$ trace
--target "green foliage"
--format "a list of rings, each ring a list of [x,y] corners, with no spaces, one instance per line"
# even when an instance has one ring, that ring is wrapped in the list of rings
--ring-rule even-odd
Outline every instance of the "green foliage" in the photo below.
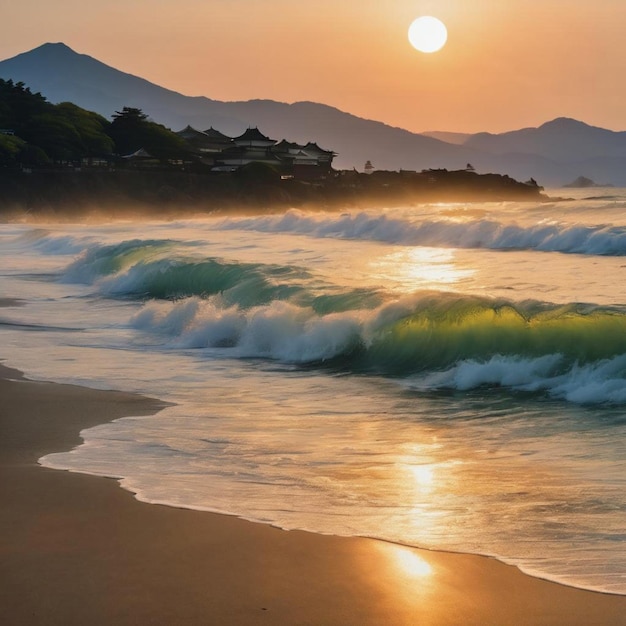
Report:
[[[71,103],[51,104],[39,93],[33,94],[22,82],[5,81],[0,78],[0,128],[11,130],[24,144],[16,154],[14,149],[16,144],[7,140],[3,140],[2,157],[4,164],[16,162],[34,165],[54,161],[77,161],[85,157],[109,154],[114,150],[113,140],[105,133],[110,123],[98,114],[86,111]]]
[[[42,164],[52,161],[57,163],[77,162],[84,158],[116,154],[127,155],[143,148],[156,158],[164,161],[184,158],[188,153],[187,145],[178,135],[161,125],[150,121],[140,108],[126,107],[114,114],[112,123],[96,113],[87,111],[69,102],[54,105],[50,103],[39,93],[33,93],[23,83],[0,79],[0,129],[11,130],[22,143],[15,140],[3,139],[0,145],[0,164],[7,166],[23,163],[31,165]]]
[[[69,121],[65,119],[63,115],[53,109],[48,112],[32,117],[27,129],[22,132],[22,137],[31,144],[39,146],[53,161],[67,161],[82,157],[80,135]]]
[[[15,83],[11,80],[7,81],[0,79],[0,128],[9,128],[15,131],[19,136],[27,126],[31,118],[35,115],[43,113],[53,106],[39,93],[34,94],[21,82]]]
[[[80,137],[81,144],[86,156],[96,156],[110,154],[114,152],[115,146],[113,140],[107,133],[111,125],[105,118],[96,113],[85,110],[72,103],[66,102],[57,105],[57,111],[61,113],[66,120],[70,122]]]
[[[247,183],[251,183],[255,184],[260,183],[270,183],[278,181],[280,178],[280,173],[277,168],[270,164],[261,162],[251,162],[238,169],[236,173],[237,178]]]
[[[20,153],[18,159],[21,165],[32,167],[35,166],[44,166],[50,164],[51,160],[49,156],[45,153],[43,149],[38,146],[30,144],[26,144]]]
[[[148,120],[147,116],[138,108],[124,107],[121,112],[116,112],[109,128],[109,133],[115,143],[117,153],[123,155],[131,154],[142,148],[155,157],[162,160],[183,158],[188,150],[184,140],[164,126]]]
[[[134,127],[142,122],[147,121],[148,117],[140,108],[124,107],[121,112],[118,111],[112,116],[115,123],[119,126]]]
[[[17,137],[9,135],[0,135],[0,166],[8,166],[13,165],[19,162],[19,153],[23,150],[26,143]]]

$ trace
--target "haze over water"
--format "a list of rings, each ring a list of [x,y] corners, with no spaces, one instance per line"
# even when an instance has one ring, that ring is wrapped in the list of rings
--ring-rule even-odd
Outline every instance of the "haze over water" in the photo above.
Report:
[[[587,588],[626,594],[624,411],[626,397],[626,194],[613,188],[568,203],[419,205],[386,211],[300,212],[263,216],[218,216],[170,222],[96,224],[4,224],[0,226],[0,293],[25,300],[23,307],[0,309],[3,358],[35,378],[141,392],[176,404],[149,418],[128,418],[84,432],[85,444],[71,452],[44,457],[45,466],[116,477],[145,501],[224,512],[284,527],[347,535],[367,535],[417,546],[494,555],[533,574]]]

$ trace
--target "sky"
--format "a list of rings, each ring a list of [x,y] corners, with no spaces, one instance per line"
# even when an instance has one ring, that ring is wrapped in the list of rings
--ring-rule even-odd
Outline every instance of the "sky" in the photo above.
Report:
[[[284,102],[311,101],[327,104],[356,115],[413,131],[498,132],[539,125],[562,115],[613,130],[626,130],[626,0],[205,0],[0,0],[0,59],[6,59],[48,42],[61,42],[114,67],[187,95],[200,95],[219,100],[271,99]],[[448,26],[448,43],[439,53],[422,54],[411,47],[406,34],[412,20],[422,15],[435,15]]]

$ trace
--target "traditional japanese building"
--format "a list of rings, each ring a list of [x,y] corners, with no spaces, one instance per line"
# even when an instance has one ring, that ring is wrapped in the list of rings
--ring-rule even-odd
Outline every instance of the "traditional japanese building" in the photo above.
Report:
[[[313,142],[308,142],[303,148],[304,151],[311,155],[316,157],[319,165],[328,164],[329,167],[333,159],[336,155],[336,153],[322,149],[317,144]]]
[[[283,172],[297,178],[314,179],[324,176],[331,167],[326,167],[326,163],[320,164],[319,155],[306,149],[306,147],[299,144],[284,140],[272,147],[272,150],[283,164]]]
[[[257,127],[250,127],[241,135],[232,139],[237,146],[260,150],[263,149],[267,149],[277,143],[276,140],[271,139],[259,131]]]
[[[272,153],[271,149],[277,142],[264,135],[256,128],[248,128],[243,134],[232,139],[232,143],[216,156],[216,164],[227,168],[240,167],[254,162],[265,163],[279,167],[281,164],[279,159]]]
[[[191,149],[195,152],[200,163],[212,166],[212,171],[232,171],[251,163],[264,163],[274,166],[282,173],[304,178],[315,178],[323,176],[330,171],[335,153],[321,148],[313,141],[303,145],[285,140],[277,141],[265,135],[255,127],[250,127],[239,136],[232,138],[212,128],[205,131],[200,131],[188,126],[176,134],[188,143]]]
[[[212,127],[204,131],[204,133],[209,139],[210,152],[220,152],[232,145],[233,139],[217,130]]]
[[[206,131],[199,131],[189,125],[181,131],[175,133],[187,142],[192,148],[198,152],[206,155],[220,153],[230,145],[232,145],[233,140],[220,132],[211,128]]]

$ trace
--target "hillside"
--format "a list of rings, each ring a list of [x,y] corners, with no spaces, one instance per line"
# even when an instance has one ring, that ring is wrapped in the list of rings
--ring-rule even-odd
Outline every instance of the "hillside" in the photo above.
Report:
[[[547,199],[538,187],[522,183],[505,176],[464,171],[450,172],[442,170],[424,173],[375,172],[371,175],[348,171],[315,184],[295,179],[282,180],[272,168],[247,166],[236,172],[225,174],[203,174],[171,169],[151,170],[119,170],[83,169],[79,171],[65,170],[39,170],[28,173],[0,169],[0,220],[39,215],[56,219],[85,217],[92,215],[102,217],[120,217],[138,214],[163,217],[220,212],[272,212],[297,207],[315,209],[338,209],[404,206],[417,202],[500,201],[509,200],[540,202]]]
[[[527,128],[499,134],[481,133],[472,135],[462,144],[482,153],[494,154],[510,167],[510,171],[519,175],[521,171],[537,167],[542,173],[540,179],[548,183],[557,182],[561,185],[580,175],[591,178],[605,180],[615,185],[626,185],[626,132],[616,132],[592,126],[571,118],[558,118],[535,128]]]
[[[367,159],[379,170],[420,170],[431,168],[463,169],[470,162],[478,172],[508,174],[519,180],[535,179],[545,186],[561,186],[581,175],[626,187],[626,133],[592,127],[575,120],[560,117],[537,128],[522,129],[500,134],[480,133],[468,136],[461,133],[436,132],[417,134],[376,121],[363,119],[327,105],[310,102],[283,103],[270,100],[253,100],[238,102],[223,102],[204,97],[189,97],[111,67],[87,55],[77,53],[62,43],[48,44],[0,62],[0,78],[22,81],[54,103],[69,101],[109,119],[124,106],[141,108],[154,120],[174,130],[179,130],[189,125],[201,130],[212,127],[232,136],[240,134],[248,127],[257,126],[267,135],[301,143],[311,141],[338,154],[333,164],[337,168],[362,170]]]
[[[247,148],[235,145],[210,155],[193,143],[202,133],[192,132],[189,141],[149,119],[140,109],[125,107],[115,113],[111,122],[70,102],[54,104],[22,83],[0,78],[0,212],[9,217],[32,213],[59,216],[83,216],[93,210],[118,215],[129,210],[159,215],[222,210],[274,210],[298,206],[345,208],[349,206],[390,206],[420,201],[542,199],[541,190],[536,184],[524,184],[506,176],[478,174],[470,168],[454,171],[444,169],[421,172],[375,172],[369,175],[348,170],[333,171],[327,154],[321,153],[322,161],[296,164],[288,150],[271,154],[272,146],[259,154],[253,151],[246,159]],[[233,152],[241,162],[238,167],[214,167],[220,158],[228,160]],[[267,140],[258,131],[247,132],[247,140]],[[213,147],[212,139],[205,135],[209,142],[204,147]]]
[[[495,154],[519,153],[530,154],[539,154],[552,159],[567,162],[613,157],[626,158],[626,132],[616,132],[592,126],[570,118],[558,118],[535,128],[529,128],[498,134],[482,133],[471,135],[463,144],[468,147]]]
[[[153,119],[177,131],[188,124],[201,130],[211,126],[230,136],[241,134],[249,126],[257,126],[267,135],[302,143],[312,140],[322,147],[337,152],[336,167],[345,169],[362,168],[366,160],[371,160],[378,169],[421,169],[433,167],[463,168],[475,155],[473,151],[377,122],[362,119],[329,106],[308,102],[289,104],[266,100],[254,100],[242,102],[222,102],[203,97],[189,97],[153,84],[141,78],[119,71],[89,56],[75,52],[62,43],[44,45],[0,63],[0,77],[24,82],[35,91],[39,91],[52,102],[71,101],[84,108],[108,117],[124,106],[141,108]]]

